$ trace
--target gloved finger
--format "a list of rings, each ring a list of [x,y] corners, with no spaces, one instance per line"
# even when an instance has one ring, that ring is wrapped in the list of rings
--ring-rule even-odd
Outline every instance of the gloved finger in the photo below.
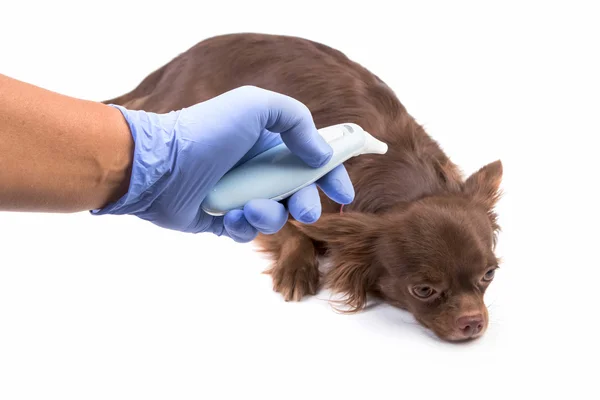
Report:
[[[308,224],[316,222],[321,215],[322,209],[321,203],[318,190],[316,184],[312,184],[293,194],[288,200],[287,205],[290,213],[297,221]]]
[[[332,200],[340,204],[350,204],[354,199],[355,193],[353,185],[346,169],[343,165],[339,165],[327,174],[317,181],[318,187]]]
[[[282,143],[282,140],[280,134],[272,132],[266,129],[264,129],[258,139],[252,147],[236,164],[234,168],[244,163],[250,159],[265,151]]]
[[[244,208],[244,216],[249,223],[260,232],[264,234],[272,234],[282,229],[288,218],[288,212],[282,204],[272,200],[268,200],[253,200],[247,203]]]
[[[226,235],[233,239],[235,242],[246,243],[252,241],[257,236],[258,232],[246,219],[242,210],[234,210],[227,213],[224,217],[223,222]]]
[[[290,150],[299,157],[311,167],[320,167],[326,164],[331,158],[333,151],[331,147],[322,137],[317,130],[310,111],[303,103],[291,97],[282,94],[266,91],[270,94],[267,103],[266,117],[267,117],[264,128],[280,134],[283,141]]]

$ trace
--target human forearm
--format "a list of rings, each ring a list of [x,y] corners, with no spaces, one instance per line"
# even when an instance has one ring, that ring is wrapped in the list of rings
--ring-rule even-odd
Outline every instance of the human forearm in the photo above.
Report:
[[[127,124],[118,109],[99,103],[76,99],[49,91],[0,75],[0,210],[56,212],[73,212],[101,208],[109,202],[116,200],[127,191],[134,144]]]

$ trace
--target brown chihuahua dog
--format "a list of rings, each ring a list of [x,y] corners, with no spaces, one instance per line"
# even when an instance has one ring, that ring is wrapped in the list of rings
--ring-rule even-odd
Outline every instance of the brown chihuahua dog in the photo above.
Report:
[[[257,244],[274,259],[268,272],[272,277],[275,289],[287,300],[297,300],[316,293],[320,287],[319,256],[326,256],[332,265],[322,278],[324,286],[344,296],[348,312],[359,311],[365,307],[368,296],[375,296],[393,305],[410,311],[416,319],[443,339],[454,341],[476,338],[484,333],[489,323],[483,295],[493,279],[499,263],[494,251],[499,228],[494,208],[500,196],[499,188],[502,177],[502,166],[499,160],[485,166],[466,179],[435,142],[409,114],[390,88],[376,76],[338,51],[321,44],[299,38],[258,34],[231,34],[212,38],[201,42],[151,74],[134,91],[104,103],[119,104],[128,108],[163,113],[193,105],[240,86],[251,85],[288,95],[304,103],[311,110],[317,128],[347,122],[355,123],[389,145],[387,155],[363,155],[345,162],[356,191],[355,201],[341,212],[339,206],[322,194],[323,214],[316,223],[309,225],[290,220],[278,234],[258,236]]]

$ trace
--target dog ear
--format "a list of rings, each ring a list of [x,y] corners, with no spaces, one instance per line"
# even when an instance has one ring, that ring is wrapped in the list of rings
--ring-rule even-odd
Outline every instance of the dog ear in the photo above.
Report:
[[[467,195],[484,206],[489,210],[493,209],[496,204],[501,197],[500,186],[503,174],[503,167],[501,161],[498,160],[483,167],[469,177],[465,182],[464,191]]]
[[[379,235],[386,231],[383,228],[385,223],[380,216],[363,213],[346,212],[342,214],[325,214],[314,224],[303,224],[296,221],[291,221],[298,229],[313,240],[325,242],[327,245],[331,266],[324,279],[325,285],[335,293],[343,294],[343,298],[340,302],[345,306],[344,310],[337,308],[338,311],[349,313],[356,312],[364,308],[367,302],[367,292],[377,284],[376,252]]]
[[[381,224],[380,219],[373,215],[365,213],[345,212],[342,214],[323,214],[314,224],[306,224],[293,220],[290,221],[297,229],[314,240],[340,245],[347,243],[360,241],[377,233],[377,227]]]

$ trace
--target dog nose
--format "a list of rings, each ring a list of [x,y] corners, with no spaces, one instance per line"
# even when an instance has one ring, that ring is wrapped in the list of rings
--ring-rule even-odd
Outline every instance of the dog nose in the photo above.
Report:
[[[471,315],[463,316],[457,319],[457,327],[466,339],[474,336],[481,332],[483,328],[483,317],[481,313],[476,315]]]

